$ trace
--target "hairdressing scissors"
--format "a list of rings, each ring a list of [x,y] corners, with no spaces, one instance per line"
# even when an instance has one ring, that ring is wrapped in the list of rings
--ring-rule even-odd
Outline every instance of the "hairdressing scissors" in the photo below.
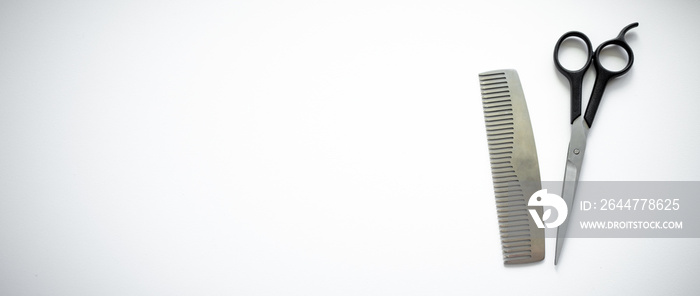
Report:
[[[591,127],[608,81],[624,74],[629,71],[634,61],[633,51],[624,39],[625,35],[629,30],[638,26],[636,22],[623,28],[616,38],[603,42],[593,52],[590,40],[586,35],[577,31],[568,32],[561,36],[554,47],[554,63],[558,71],[569,80],[571,94],[571,136],[568,149],[562,193],[562,197],[567,205],[569,218],[572,210],[574,198],[585,151],[588,132]],[[588,57],[584,66],[577,70],[570,70],[565,68],[560,64],[558,56],[561,44],[568,38],[579,38],[586,44]],[[619,46],[627,53],[627,65],[620,70],[615,71],[607,69],[602,65],[600,58],[601,51],[608,46]],[[594,65],[596,76],[592,92],[584,115],[581,117],[582,87],[584,75],[592,63]],[[568,219],[557,228],[555,256],[555,266],[560,255],[568,224]]]

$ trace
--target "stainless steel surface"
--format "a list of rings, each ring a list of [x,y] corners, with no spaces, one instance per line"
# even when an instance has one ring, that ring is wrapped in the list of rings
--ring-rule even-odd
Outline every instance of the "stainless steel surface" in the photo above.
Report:
[[[541,189],[541,184],[537,154],[527,106],[518,75],[515,70],[498,70],[479,74],[493,181],[503,254],[504,264],[516,264],[540,261],[544,259],[544,229],[538,228],[528,211],[527,201],[533,193]],[[542,207],[536,207],[537,214],[542,215]]]
[[[572,124],[571,129],[571,139],[569,144],[565,169],[564,179],[561,198],[566,202],[568,209],[568,216],[571,217],[576,189],[578,182],[586,146],[586,142],[589,128],[585,122],[583,116],[579,116]],[[558,263],[567,229],[569,219],[566,219],[557,229],[557,233],[555,255],[554,265]]]

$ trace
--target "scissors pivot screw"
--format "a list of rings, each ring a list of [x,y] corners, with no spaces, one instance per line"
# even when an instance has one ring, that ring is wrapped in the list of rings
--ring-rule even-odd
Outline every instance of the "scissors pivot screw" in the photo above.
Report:
[[[581,151],[577,148],[576,147],[573,151],[575,155],[578,155],[580,152]]]

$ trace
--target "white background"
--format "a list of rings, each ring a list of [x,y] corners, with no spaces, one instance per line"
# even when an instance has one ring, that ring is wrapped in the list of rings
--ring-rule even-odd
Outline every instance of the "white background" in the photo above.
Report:
[[[554,240],[549,238],[545,262],[524,267],[503,267],[477,73],[510,67],[519,70],[532,120],[543,180],[561,180],[569,134],[569,86],[553,67],[552,50],[560,35],[571,30],[584,31],[595,45],[616,36],[627,23],[641,23],[627,36],[636,58],[632,71],[609,85],[589,138],[581,180],[700,180],[698,97],[700,37],[700,1],[190,1],[2,1],[0,13],[0,295],[506,295],[698,295],[700,239],[568,239],[559,266],[553,267]],[[584,101],[591,89],[588,78]]]

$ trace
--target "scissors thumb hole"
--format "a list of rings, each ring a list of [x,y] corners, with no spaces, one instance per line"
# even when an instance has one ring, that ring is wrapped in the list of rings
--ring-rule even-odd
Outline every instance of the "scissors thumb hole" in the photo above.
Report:
[[[629,57],[627,51],[621,46],[614,44],[610,44],[600,49],[600,53],[598,55],[600,66],[607,70],[611,72],[619,72],[625,69],[629,63]]]
[[[557,54],[557,59],[563,68],[570,72],[576,72],[583,69],[589,61],[592,54],[588,52],[586,43],[578,37],[574,36],[569,36],[560,43]]]

